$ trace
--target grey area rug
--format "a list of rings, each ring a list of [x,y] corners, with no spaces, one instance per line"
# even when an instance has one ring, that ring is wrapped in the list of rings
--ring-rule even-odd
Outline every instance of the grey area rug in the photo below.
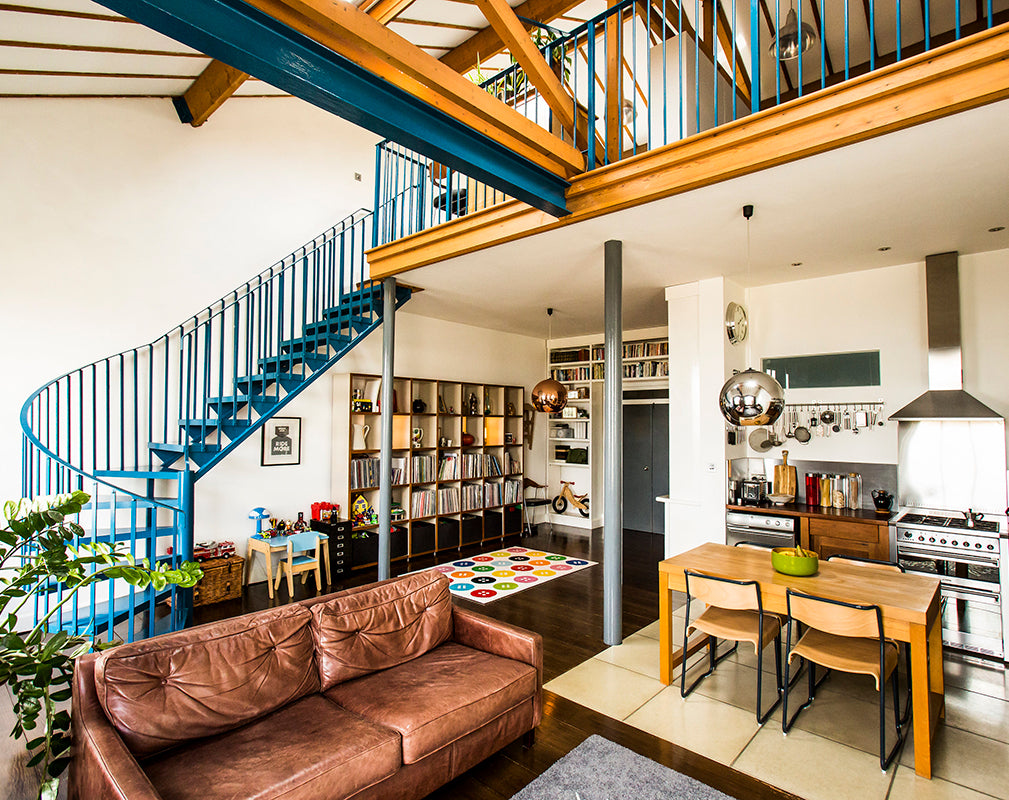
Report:
[[[553,765],[535,780],[514,796],[511,800],[671,800],[732,800],[729,796],[699,781],[677,772],[597,735],[593,735]]]

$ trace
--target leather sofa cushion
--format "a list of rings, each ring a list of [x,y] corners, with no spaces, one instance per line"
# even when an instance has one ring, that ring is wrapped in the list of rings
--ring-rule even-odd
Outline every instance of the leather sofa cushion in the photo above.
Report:
[[[340,684],[326,692],[325,696],[358,715],[398,731],[402,738],[403,760],[406,764],[414,763],[487,723],[533,697],[537,691],[537,673],[533,666],[449,642],[406,664]]]
[[[311,614],[299,605],[291,605],[119,646],[102,653],[96,661],[95,682],[100,705],[133,754],[141,758],[189,740],[219,734],[249,722],[320,689],[310,625]]]
[[[400,766],[400,738],[395,732],[366,721],[336,706],[317,693],[240,728],[154,757],[142,765],[163,800],[233,800],[237,798],[299,800],[341,800],[394,774]]]
[[[322,689],[326,690],[344,681],[402,664],[432,650],[452,635],[452,610],[448,579],[436,571],[412,574],[358,589],[339,593],[324,601],[310,606]]]

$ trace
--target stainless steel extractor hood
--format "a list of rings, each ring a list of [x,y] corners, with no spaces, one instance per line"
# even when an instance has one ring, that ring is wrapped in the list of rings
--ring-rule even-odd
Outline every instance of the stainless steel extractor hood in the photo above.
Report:
[[[1001,415],[963,390],[958,263],[958,253],[951,252],[926,256],[926,305],[927,313],[929,390],[893,414],[889,419],[903,421],[954,419],[967,420],[1001,419]]]

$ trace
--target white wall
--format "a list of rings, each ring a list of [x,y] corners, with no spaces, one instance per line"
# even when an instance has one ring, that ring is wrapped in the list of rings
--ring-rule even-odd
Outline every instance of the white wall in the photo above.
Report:
[[[322,377],[284,410],[283,416],[302,417],[302,457],[300,465],[260,467],[261,434],[254,435],[196,484],[195,539],[233,540],[244,555],[247,539],[255,529],[247,514],[253,507],[264,506],[275,516],[293,520],[301,510],[309,519],[311,503],[328,499],[345,505],[345,501],[332,495],[334,425],[346,425],[346,419],[334,419],[334,408],[346,407],[334,397],[332,376]],[[397,314],[395,374],[410,377],[522,385],[528,391],[544,376],[544,341],[409,314],[409,303]],[[341,372],[381,373],[381,328],[364,340],[333,370]],[[526,473],[542,483],[546,425],[536,425],[534,449],[525,451]],[[256,557],[252,579],[265,580],[264,559]]]
[[[0,498],[15,497],[20,493],[20,406],[31,392],[57,376],[114,353],[149,342],[356,209],[371,206],[375,136],[301,101],[287,98],[235,99],[226,104],[199,130],[180,123],[168,99],[0,99],[0,161],[3,165],[3,190],[0,194],[0,262],[3,272],[0,312],[4,390],[0,399],[0,449],[8,455],[0,461]]]
[[[927,346],[924,299],[924,263],[920,263],[753,288],[749,289],[747,306],[750,322],[749,363],[759,370],[761,358],[880,349],[881,387],[857,387],[786,390],[786,403],[870,402],[883,399],[886,417],[927,389]],[[897,424],[889,423],[858,435],[842,434],[824,438],[813,437],[806,446],[796,444],[790,448],[790,459],[876,463],[897,463]]]

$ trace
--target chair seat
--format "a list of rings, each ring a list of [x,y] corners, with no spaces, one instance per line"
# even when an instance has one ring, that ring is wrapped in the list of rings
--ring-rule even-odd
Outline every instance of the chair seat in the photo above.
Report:
[[[291,561],[292,565],[314,564],[317,560],[314,556],[300,555],[295,555]]]
[[[756,653],[758,649],[759,635],[759,612],[752,610],[733,610],[710,606],[691,624],[688,632],[696,630],[725,640],[749,642],[753,644]],[[763,640],[760,644],[760,649],[773,641],[781,629],[781,620],[776,614],[764,613]]]
[[[342,800],[398,771],[401,761],[401,745],[398,733],[348,712],[316,693],[236,730],[179,747],[141,763],[142,767],[163,800],[233,800],[237,798],[252,800],[314,800],[323,796],[329,800]],[[332,730],[340,730],[340,736],[332,736]]]
[[[402,738],[404,764],[414,763],[526,702],[536,690],[537,671],[527,664],[449,642],[406,663],[339,684],[326,693],[326,697],[352,712],[398,732]]]
[[[528,499],[524,501],[525,506],[537,507],[547,505],[549,505],[551,501],[542,497],[537,499]]]
[[[870,638],[840,636],[823,632],[813,628],[809,628],[789,653],[789,664],[796,655],[828,668],[849,673],[870,675],[874,677],[877,691],[880,687],[880,678],[887,679],[890,675],[898,662],[898,647],[890,640],[884,643],[885,674],[880,677],[879,652],[879,640]]]

